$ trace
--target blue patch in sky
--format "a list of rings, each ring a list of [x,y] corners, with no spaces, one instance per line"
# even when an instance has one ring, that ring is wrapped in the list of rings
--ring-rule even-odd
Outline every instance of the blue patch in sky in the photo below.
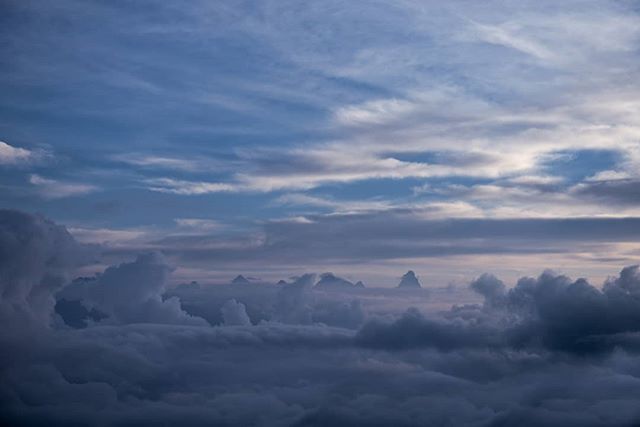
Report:
[[[542,163],[542,168],[545,173],[563,177],[571,183],[578,182],[599,172],[614,169],[623,158],[622,154],[618,151],[614,150],[579,150],[575,151],[561,151],[550,154],[547,160]]]

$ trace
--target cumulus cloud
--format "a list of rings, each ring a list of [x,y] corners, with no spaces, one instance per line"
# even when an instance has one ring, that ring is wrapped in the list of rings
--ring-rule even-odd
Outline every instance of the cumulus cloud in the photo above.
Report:
[[[487,305],[501,305],[505,296],[505,287],[504,283],[492,274],[485,273],[476,279],[470,284],[470,288],[479,294],[483,296]]]
[[[238,303],[235,299],[231,299],[224,304],[221,309],[224,323],[224,325],[231,326],[246,326],[251,325],[250,319],[246,312],[245,305],[241,303]]]
[[[109,267],[102,273],[90,278],[76,282],[58,294],[58,298],[79,301],[89,309],[94,309],[107,316],[104,322],[127,323],[166,323],[203,325],[207,323],[201,318],[190,316],[182,310],[179,300],[175,297],[163,298],[171,268],[164,257],[159,253],[153,253],[141,254],[133,261]]]
[[[331,288],[315,287],[316,274],[304,274],[288,283],[250,282],[240,284],[234,283],[222,285],[201,286],[181,285],[169,291],[164,295],[179,298],[183,309],[190,314],[204,318],[212,325],[226,325],[239,322],[246,324],[245,320],[233,320],[237,315],[239,319],[244,319],[243,311],[253,324],[268,322],[304,325],[324,325],[354,329],[360,326],[367,317],[369,306],[380,305],[380,296],[375,289],[368,289],[354,286]]]
[[[29,317],[43,330],[18,344],[4,335],[4,351],[0,360],[0,422],[9,425],[198,425],[297,426],[328,425],[578,425],[583,426],[634,425],[640,420],[637,358],[640,351],[640,267],[628,266],[598,289],[583,279],[575,280],[547,271],[536,278],[523,277],[511,289],[495,276],[484,274],[468,286],[484,300],[480,303],[464,300],[462,293],[448,289],[409,293],[394,289],[342,289],[329,292],[314,288],[316,277],[310,273],[280,285],[268,284],[181,286],[169,291],[166,286],[171,268],[160,253],[142,254],[133,261],[115,265],[95,276],[78,279],[59,291],[83,254],[64,228],[42,218],[12,211],[1,211],[0,220],[2,298],[0,315],[12,326]],[[108,317],[95,319],[80,329],[56,324],[47,329],[55,293],[101,311]],[[181,310],[216,313],[218,320],[213,327]],[[456,296],[460,304],[445,308],[432,299]],[[428,303],[419,309],[407,306]]]
[[[63,226],[59,226],[39,215],[33,215],[11,210],[0,210],[0,315],[4,325],[13,325],[2,333],[20,332],[23,325],[28,324],[48,325],[55,302],[53,294],[65,285],[74,269],[84,261],[84,251]]]
[[[638,266],[630,266],[622,270],[618,278],[608,280],[601,290],[593,286],[584,279],[572,280],[565,276],[548,271],[536,278],[521,278],[514,287],[508,290],[500,280],[486,273],[471,283],[471,288],[485,297],[483,305],[470,305],[455,307],[435,317],[426,317],[413,308],[392,322],[374,320],[366,324],[358,333],[358,340],[362,345],[392,349],[431,347],[446,350],[470,347],[481,348],[496,348],[527,349],[531,351],[557,351],[580,355],[595,355],[621,348],[631,351],[638,351],[638,338],[640,334],[640,275]]]
[[[291,283],[283,285],[281,289],[278,291],[275,308],[275,315],[274,319],[286,323],[310,324],[312,321],[311,294],[311,290],[315,282],[316,274],[305,274]]]

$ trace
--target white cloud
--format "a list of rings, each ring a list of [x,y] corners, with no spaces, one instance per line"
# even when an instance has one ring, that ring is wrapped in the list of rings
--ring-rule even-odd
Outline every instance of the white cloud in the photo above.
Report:
[[[170,178],[155,178],[146,180],[144,182],[149,185],[149,190],[159,192],[170,193],[182,195],[200,195],[224,192],[233,192],[238,191],[238,187],[233,184],[209,182],[196,181],[178,180]]]
[[[158,156],[150,156],[133,154],[131,155],[118,155],[113,157],[114,160],[135,166],[150,168],[167,169],[189,171],[193,171],[201,169],[203,166],[196,161],[192,160],[179,158]]]
[[[68,197],[84,195],[97,191],[98,187],[88,184],[73,183],[44,178],[36,174],[32,174],[30,177],[29,182],[36,187],[39,195],[44,198],[49,199],[63,198]]]
[[[322,207],[331,209],[335,212],[347,213],[352,212],[361,212],[385,210],[391,209],[398,205],[386,200],[337,200],[309,195],[302,193],[291,193],[280,196],[273,202],[279,204]]]
[[[33,152],[26,149],[12,146],[0,140],[0,165],[17,165],[27,163],[32,161],[38,156]]]
[[[220,229],[224,226],[219,222],[211,219],[191,218],[175,218],[175,222],[179,228],[183,228],[189,230],[201,232],[208,232]]]
[[[548,48],[537,42],[522,36],[518,36],[515,32],[501,26],[485,25],[475,23],[474,27],[480,38],[488,43],[500,45],[512,48],[543,60],[548,60],[552,61],[556,59],[556,54]]]
[[[149,237],[149,233],[145,230],[135,229],[122,229],[100,228],[70,227],[67,229],[74,237],[78,241],[84,243],[94,243],[116,245],[131,243],[131,242],[139,240],[145,237]]]
[[[602,171],[597,173],[592,176],[587,178],[586,181],[590,182],[593,181],[602,181],[619,180],[632,178],[632,176],[629,172],[621,171],[609,170],[605,170],[607,171]]]
[[[385,99],[369,101],[361,105],[346,106],[338,109],[335,113],[336,120],[343,125],[350,125],[383,124],[405,114],[409,113],[415,109],[415,105],[411,100],[393,99]]]

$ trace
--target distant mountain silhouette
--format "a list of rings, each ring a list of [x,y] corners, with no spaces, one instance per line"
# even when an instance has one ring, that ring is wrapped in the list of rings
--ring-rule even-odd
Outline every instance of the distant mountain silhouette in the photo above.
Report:
[[[248,280],[242,275],[239,275],[233,279],[231,283],[233,285],[244,285],[252,283]]]
[[[324,273],[320,275],[320,280],[316,283],[315,288],[322,289],[349,289],[354,288],[355,285],[351,282],[347,280],[334,275],[333,273]]]
[[[398,288],[421,288],[421,285],[419,281],[414,272],[410,270],[406,274],[402,276],[401,280],[398,286]]]

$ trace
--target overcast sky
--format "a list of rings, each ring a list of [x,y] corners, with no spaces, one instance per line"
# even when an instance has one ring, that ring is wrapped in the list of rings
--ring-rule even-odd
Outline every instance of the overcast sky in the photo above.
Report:
[[[189,2],[105,1],[9,1],[0,4],[0,206],[41,213],[66,226],[78,242],[99,244],[101,267],[149,248],[162,250],[176,268],[174,280],[221,281],[242,273],[274,280],[309,271],[331,271],[378,286],[392,286],[407,269],[417,270],[426,286],[461,283],[487,270],[511,279],[549,267],[599,281],[637,260],[640,213],[640,165],[639,4],[634,1],[319,1],[193,1]]]

